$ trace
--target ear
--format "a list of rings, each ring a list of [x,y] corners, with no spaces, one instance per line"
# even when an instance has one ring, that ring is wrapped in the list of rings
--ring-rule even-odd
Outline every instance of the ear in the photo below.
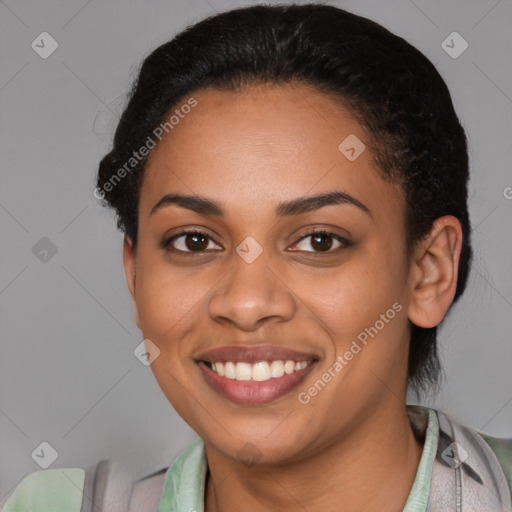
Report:
[[[457,218],[450,216],[442,216],[435,221],[430,232],[417,246],[414,251],[414,257],[411,267],[412,290],[408,313],[409,320],[415,325],[425,328],[435,327],[442,321],[454,298],[457,283],[458,269],[463,237],[461,225]]]
[[[135,321],[140,330],[140,322],[136,300],[135,294],[136,260],[136,251],[131,238],[125,235],[123,245],[123,262],[127,285],[134,304]]]

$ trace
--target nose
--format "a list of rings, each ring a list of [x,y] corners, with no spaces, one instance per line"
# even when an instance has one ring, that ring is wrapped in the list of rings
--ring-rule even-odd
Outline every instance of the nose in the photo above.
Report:
[[[249,264],[235,253],[233,267],[225,279],[222,279],[211,295],[208,305],[210,317],[215,321],[222,324],[231,324],[244,331],[255,331],[264,324],[271,322],[286,321],[292,318],[297,308],[297,303],[293,294],[278,274],[276,270],[272,269],[264,252],[254,261]]]

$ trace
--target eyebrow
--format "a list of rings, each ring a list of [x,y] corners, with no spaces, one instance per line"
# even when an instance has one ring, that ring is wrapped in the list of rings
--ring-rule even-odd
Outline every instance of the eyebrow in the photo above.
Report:
[[[301,214],[320,209],[326,206],[344,204],[349,204],[355,206],[371,216],[371,210],[357,199],[346,193],[339,191],[334,191],[329,193],[313,196],[300,197],[295,199],[280,203],[276,208],[276,216],[288,216]],[[173,204],[191,210],[197,213],[207,215],[224,216],[224,212],[221,206],[217,203],[207,198],[197,195],[166,194],[155,204],[151,210],[150,215],[164,207]]]

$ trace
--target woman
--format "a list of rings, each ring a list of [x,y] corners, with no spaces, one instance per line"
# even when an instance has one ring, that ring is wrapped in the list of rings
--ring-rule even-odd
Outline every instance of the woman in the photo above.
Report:
[[[242,510],[446,511],[511,510],[512,440],[498,440],[459,425],[439,411],[405,404],[407,385],[417,390],[435,388],[439,367],[436,351],[436,328],[465,288],[471,256],[470,227],[467,206],[468,157],[466,139],[445,84],[432,64],[417,50],[376,23],[334,7],[319,5],[249,7],[213,16],[184,31],[146,57],[115,135],[113,149],[101,161],[95,195],[117,211],[119,228],[125,233],[123,259],[128,287],[135,304],[136,321],[145,338],[146,357],[166,398],[200,437],[167,471],[134,482],[100,464],[94,473],[38,472],[21,484],[3,510],[54,510],[57,502],[65,510],[231,511]],[[121,486],[108,488],[109,478],[124,480]]]

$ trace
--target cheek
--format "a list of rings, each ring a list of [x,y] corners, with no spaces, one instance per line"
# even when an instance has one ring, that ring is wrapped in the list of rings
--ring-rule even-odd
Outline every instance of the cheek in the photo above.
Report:
[[[406,348],[407,326],[406,306],[403,301],[407,291],[404,286],[402,262],[399,252],[384,252],[376,248],[372,250],[365,250],[347,264],[328,274],[317,274],[316,278],[302,279],[301,289],[301,298],[318,319],[330,336],[335,354],[329,354],[329,362],[340,356],[344,357],[343,364],[342,378],[338,379],[338,385],[342,384],[356,391],[364,384],[369,392],[368,383],[372,383],[378,388],[382,386],[375,374],[385,379],[392,374],[398,358],[402,357]]]
[[[164,262],[141,258],[136,281],[136,298],[141,326],[144,336],[156,339],[160,344],[180,336],[190,323],[193,316],[198,314],[202,297],[206,294],[209,287],[208,280],[199,274],[195,276],[172,267]]]
[[[144,261],[141,257],[136,283],[136,299],[143,336],[153,342],[161,352],[151,365],[151,369],[161,390],[178,413],[194,428],[199,428],[195,421],[189,393],[182,392],[188,388],[190,365],[183,363],[191,356],[187,351],[187,345],[184,341],[197,323],[200,305],[200,299],[208,289],[206,282],[202,287],[200,278],[184,277],[180,271],[167,264],[149,258]]]
[[[309,306],[334,334],[344,337],[356,335],[366,327],[372,325],[397,301],[402,297],[403,291],[400,286],[400,277],[394,273],[390,265],[387,269],[381,260],[376,264],[374,257],[356,264],[344,266],[327,274],[306,278],[302,276],[296,289],[300,290],[301,300]]]

